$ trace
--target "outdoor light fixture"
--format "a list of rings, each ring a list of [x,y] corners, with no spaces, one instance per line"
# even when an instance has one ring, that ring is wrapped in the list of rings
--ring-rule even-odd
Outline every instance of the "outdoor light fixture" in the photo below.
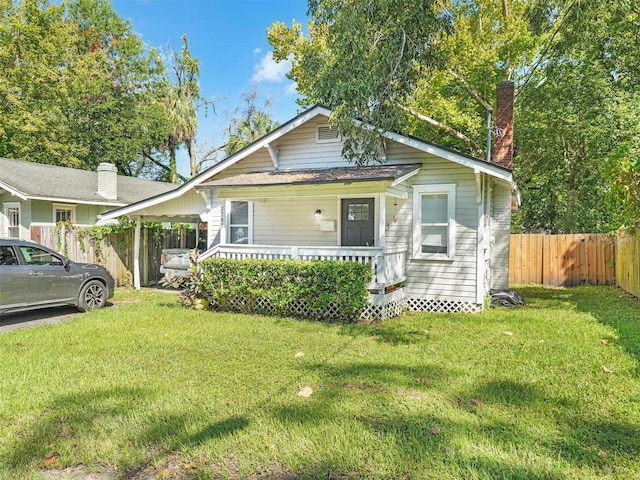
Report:
[[[314,212],[314,217],[317,221],[318,220],[321,218],[321,213],[322,213],[320,209],[319,209]]]

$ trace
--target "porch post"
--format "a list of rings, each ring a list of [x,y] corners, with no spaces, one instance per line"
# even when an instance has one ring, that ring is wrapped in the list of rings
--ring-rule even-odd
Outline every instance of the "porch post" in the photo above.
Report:
[[[386,221],[386,193],[380,193],[378,197],[378,222],[377,247],[384,249],[385,247]]]
[[[134,286],[135,290],[141,290],[140,267],[140,249],[141,231],[142,217],[137,217],[136,222],[134,241],[134,266],[133,270],[134,282]]]
[[[384,251],[386,243],[385,239],[386,235],[386,193],[383,192],[378,195],[378,240],[377,245],[381,250],[380,255],[376,258],[377,266],[377,281],[383,285],[382,293],[384,293],[384,289],[387,285],[386,272],[386,266],[385,264],[386,260]]]

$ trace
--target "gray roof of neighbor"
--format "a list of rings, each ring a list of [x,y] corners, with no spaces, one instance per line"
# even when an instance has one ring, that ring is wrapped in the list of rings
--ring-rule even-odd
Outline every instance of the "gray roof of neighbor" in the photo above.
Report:
[[[126,205],[175,189],[179,185],[134,177],[117,175],[117,199],[113,200],[106,199],[97,193],[98,185],[98,172],[10,159],[0,158],[0,190],[6,185],[29,198],[64,199],[84,203],[97,203],[107,205]]]
[[[214,186],[223,187],[261,186],[276,185],[310,184],[329,183],[349,183],[367,181],[392,180],[402,177],[419,168],[422,164],[404,164],[400,165],[366,166],[358,167],[340,167],[325,169],[259,172],[242,174],[201,184],[200,187]]]

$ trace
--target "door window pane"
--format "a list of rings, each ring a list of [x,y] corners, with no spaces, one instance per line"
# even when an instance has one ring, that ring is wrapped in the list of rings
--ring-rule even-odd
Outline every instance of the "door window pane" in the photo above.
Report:
[[[369,205],[367,204],[353,203],[348,205],[348,215],[347,217],[349,221],[369,221]]]

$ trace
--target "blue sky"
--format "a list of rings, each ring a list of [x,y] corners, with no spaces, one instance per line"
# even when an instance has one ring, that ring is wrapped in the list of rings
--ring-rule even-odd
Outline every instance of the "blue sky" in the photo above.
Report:
[[[270,97],[272,104],[267,111],[278,122],[283,123],[300,112],[295,102],[297,95],[293,82],[287,79],[288,65],[275,63],[271,58],[271,49],[266,38],[266,30],[276,19],[290,26],[293,19],[306,26],[307,0],[111,0],[112,7],[121,18],[130,20],[133,29],[149,47],[162,48],[166,53],[168,45],[174,52],[181,49],[181,35],[187,34],[191,56],[200,60],[200,73],[201,95],[206,98],[220,98],[216,103],[216,114],[210,112],[207,118],[200,116],[199,122],[198,143],[217,146],[223,142],[219,132],[229,123],[227,113],[242,105],[242,94],[247,93],[256,85],[261,98]],[[189,177],[188,163],[184,154],[179,161],[179,173]]]

